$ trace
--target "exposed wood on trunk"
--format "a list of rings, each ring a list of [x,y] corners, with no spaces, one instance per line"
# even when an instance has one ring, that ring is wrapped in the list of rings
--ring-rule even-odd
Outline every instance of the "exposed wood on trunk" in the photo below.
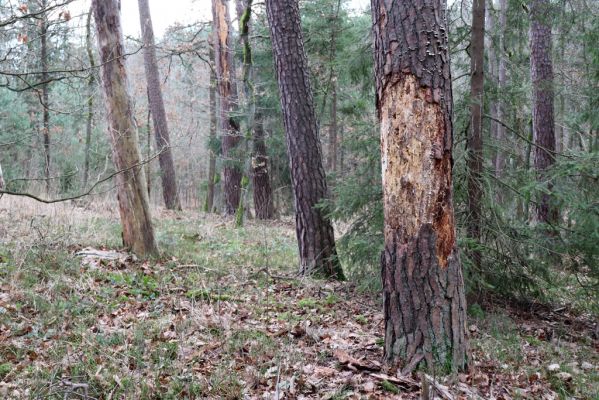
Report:
[[[470,69],[471,73],[470,106],[470,129],[468,139],[468,209],[469,213],[468,224],[468,236],[477,243],[481,241],[482,205],[483,141],[482,131],[483,119],[482,119],[484,103],[484,46],[485,24],[485,0],[474,0],[472,22],[470,50],[471,54],[471,62]],[[471,252],[471,258],[476,269],[480,271],[482,254],[476,249]]]
[[[328,191],[317,124],[306,56],[304,49],[298,1],[267,0],[266,4],[282,110],[283,114],[289,158],[296,216],[296,231],[299,245],[300,263],[300,273],[306,275],[314,272],[332,277],[342,278],[343,273],[338,260],[335,246],[334,233],[331,221],[316,205],[328,197]]]
[[[157,149],[159,153],[159,162],[163,196],[166,208],[172,210],[181,210],[181,205],[177,187],[175,167],[172,155],[167,118],[162,93],[156,55],[155,42],[151,17],[148,0],[138,0],[140,19],[144,48],[144,65],[148,91],[149,107],[152,115]]]
[[[533,140],[535,144],[534,151],[534,164],[538,180],[546,185],[548,191],[552,190],[552,185],[546,171],[555,163],[555,145],[554,102],[553,73],[552,59],[551,7],[549,0],[531,0],[530,5],[530,17],[531,21],[529,35],[531,54],[530,58],[531,78],[533,87],[532,106]],[[552,203],[551,195],[547,193],[542,193],[537,203],[537,218],[540,222],[549,223],[556,223],[558,216],[557,208]]]
[[[121,28],[119,0],[92,0],[92,5],[97,33],[101,62],[101,78],[108,121],[108,132],[111,142],[113,161],[116,169],[123,172],[116,175],[118,201],[123,231],[123,244],[139,256],[157,255],[157,251],[145,183],[145,176],[138,144],[138,135],[133,118],[132,104],[128,91],[128,86],[124,55],[123,37]]]
[[[462,272],[457,247],[452,198],[452,124],[451,117],[452,99],[445,11],[442,0],[402,2],[387,0],[372,0],[377,110],[380,121],[385,223],[385,249],[381,257],[385,327],[384,355],[387,362],[402,367],[405,373],[424,361],[430,369],[464,369],[467,363],[466,310]]]
[[[213,43],[209,45],[209,54],[211,65],[210,71],[209,94],[209,118],[210,122],[209,139],[209,164],[207,186],[207,194],[205,206],[205,212],[214,212],[215,181],[216,167],[216,155],[213,146],[215,142],[217,133],[217,106],[216,91],[217,79],[214,67],[215,59]]]
[[[87,88],[88,89],[87,94],[88,98],[87,103],[87,115],[86,128],[85,151],[83,186],[87,188],[89,176],[90,160],[91,140],[93,124],[93,102],[94,90],[96,81],[95,76],[96,73],[95,68],[96,65],[93,53],[91,31],[92,10],[91,7],[87,17],[86,30],[86,47],[90,69]]]
[[[239,123],[236,118],[235,113],[237,109],[237,90],[233,63],[231,25],[227,0],[212,0],[212,10],[213,16],[215,61],[220,103],[219,122],[222,139],[222,154],[224,159],[223,168],[224,184],[225,214],[233,216],[236,212],[240,202],[241,180],[242,176],[240,146],[241,137]]]

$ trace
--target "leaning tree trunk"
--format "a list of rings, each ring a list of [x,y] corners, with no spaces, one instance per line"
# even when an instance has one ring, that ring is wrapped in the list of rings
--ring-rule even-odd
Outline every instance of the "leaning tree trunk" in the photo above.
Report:
[[[237,90],[235,80],[235,69],[233,63],[231,25],[227,0],[212,0],[215,60],[220,106],[219,118],[222,137],[222,153],[224,160],[223,166],[225,209],[225,215],[235,215],[240,202],[241,180],[242,176],[240,146],[241,137],[239,123],[234,115],[237,108]]]
[[[138,0],[140,19],[144,48],[144,65],[147,83],[149,108],[153,119],[153,123],[160,167],[163,196],[166,208],[172,210],[181,210],[181,205],[177,188],[175,168],[172,155],[167,119],[162,93],[159,74],[156,57],[155,43],[152,23],[148,0]]]
[[[423,359],[430,369],[464,369],[467,363],[466,308],[462,271],[456,243],[456,231],[452,201],[452,98],[446,15],[442,0],[401,2],[389,0],[371,0],[374,30],[376,97],[381,136],[385,223],[384,227],[385,249],[381,257],[385,327],[384,357],[389,363],[402,366],[404,372],[412,371]]]
[[[157,251],[145,184],[145,177],[138,142],[138,135],[133,118],[133,107],[128,91],[128,85],[125,65],[123,40],[120,16],[120,0],[91,0],[94,14],[101,60],[101,79],[105,97],[105,103],[108,122],[108,131],[111,142],[113,161],[118,173],[116,177],[119,208],[123,230],[123,244],[140,256],[155,255]]]
[[[44,173],[45,177],[46,193],[50,193],[50,172],[51,168],[50,129],[49,98],[49,88],[48,84],[49,80],[48,65],[49,60],[48,51],[48,16],[46,11],[47,5],[47,0],[42,0],[41,4],[42,14],[40,24],[40,36],[41,46],[40,53],[42,72],[41,70],[42,92],[41,98],[43,118],[43,136],[44,158]]]
[[[209,54],[211,63],[210,68],[209,97],[209,111],[210,115],[209,142],[209,163],[207,189],[207,194],[205,206],[205,212],[213,212],[215,188],[216,160],[216,156],[214,146],[216,140],[217,122],[216,114],[217,110],[216,93],[216,88],[217,82],[214,63],[214,54],[213,45],[209,45]]]
[[[484,46],[485,24],[485,0],[474,0],[472,14],[471,45],[471,71],[470,110],[471,116],[468,140],[468,206],[469,216],[467,229],[469,238],[479,243],[481,238],[482,212],[482,187],[483,153],[482,119],[484,103]],[[472,260],[475,268],[480,271],[482,254],[476,247],[471,253]]]
[[[87,97],[88,95],[87,104],[87,112],[85,150],[83,185],[84,188],[87,187],[89,178],[90,157],[91,147],[91,140],[93,124],[93,101],[95,82],[95,69],[96,65],[93,54],[91,32],[91,27],[92,9],[90,9],[87,19],[86,30],[86,47],[90,68],[89,76],[87,84]]]
[[[531,0],[530,5],[530,15],[531,21],[529,35],[531,53],[530,58],[531,77],[533,89],[532,104],[533,139],[534,145],[534,166],[537,173],[537,179],[542,183],[547,182],[547,189],[551,192],[552,186],[546,171],[555,163],[555,137],[554,114],[553,70],[551,52],[552,50],[550,0]],[[549,223],[555,223],[558,218],[558,210],[552,203],[551,196],[543,192],[537,202],[537,218],[540,222]]]
[[[316,207],[318,203],[327,198],[328,192],[316,119],[306,56],[304,50],[299,9],[297,0],[266,0],[266,7],[270,30],[287,142],[296,214],[296,228],[300,257],[300,272],[305,275],[314,272],[331,277],[342,278],[343,273],[337,257],[333,228],[330,220],[320,208]]]

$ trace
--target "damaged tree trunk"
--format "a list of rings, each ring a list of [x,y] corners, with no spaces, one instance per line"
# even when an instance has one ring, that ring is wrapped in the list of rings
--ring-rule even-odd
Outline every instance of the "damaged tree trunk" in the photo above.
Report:
[[[148,93],[148,105],[151,111],[159,160],[164,201],[167,209],[172,210],[181,210],[181,205],[177,188],[175,168],[171,149],[168,125],[161,87],[156,55],[155,43],[152,23],[148,0],[138,0],[140,21],[144,47],[144,64]]]
[[[381,257],[385,327],[384,355],[387,362],[402,368],[404,373],[412,370],[423,360],[430,369],[438,371],[461,370],[467,366],[466,307],[462,271],[456,243],[456,231],[452,200],[452,123],[451,118],[452,98],[445,9],[442,0],[402,2],[387,0],[371,0],[374,28],[376,103],[380,123],[385,217],[385,249]]]
[[[97,33],[99,50],[101,59],[101,78],[108,121],[108,131],[111,142],[113,160],[116,170],[121,172],[116,175],[118,204],[123,230],[122,234],[124,245],[140,256],[156,255],[157,250],[149,207],[145,176],[138,143],[138,134],[133,118],[134,113],[131,100],[127,89],[128,85],[125,65],[123,40],[120,16],[120,0],[93,0],[92,5]]]
[[[237,89],[235,79],[235,70],[233,63],[231,25],[227,0],[212,0],[212,5],[214,36],[214,47],[216,71],[220,104],[219,120],[222,139],[223,173],[224,179],[225,215],[235,215],[240,202],[242,172],[241,149],[239,145],[241,140],[240,128],[239,123],[234,115],[237,108]]]
[[[328,197],[328,191],[322,156],[308,67],[303,41],[298,2],[283,0],[266,0],[266,7],[270,30],[281,105],[283,115],[290,166],[296,216],[296,232],[298,241],[300,258],[300,274],[307,275],[314,273],[334,278],[343,278],[343,273],[336,252],[333,227],[330,218],[316,205]]]

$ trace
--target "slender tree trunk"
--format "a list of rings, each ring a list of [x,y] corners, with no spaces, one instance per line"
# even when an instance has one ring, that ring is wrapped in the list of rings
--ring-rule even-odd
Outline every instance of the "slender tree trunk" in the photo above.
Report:
[[[331,113],[331,117],[329,133],[329,149],[328,166],[328,170],[332,172],[337,172],[337,134],[338,130],[337,111],[337,83],[335,77],[332,84]]]
[[[274,218],[274,211],[268,164],[267,150],[264,138],[263,115],[258,111],[255,116],[253,140],[253,151],[254,155],[252,161],[252,180],[254,191],[254,206],[257,219],[265,220]]]
[[[495,143],[497,139],[499,123],[497,123],[498,115],[498,59],[495,45],[496,29],[496,24],[493,6],[493,0],[488,0],[488,5],[486,8],[486,24],[487,40],[485,43],[485,47],[487,49],[487,73],[486,80],[492,84],[494,94],[489,101],[489,111],[490,115],[493,119],[489,121],[490,125],[490,136]],[[498,147],[494,152],[492,161],[494,168],[498,150]]]
[[[274,212],[270,179],[270,171],[264,132],[262,112],[256,112],[256,99],[254,89],[254,74],[252,50],[249,36],[251,27],[252,0],[238,0],[237,4],[240,33],[243,49],[243,82],[247,114],[248,127],[252,133],[253,145],[251,169],[251,175],[253,187],[253,198],[256,218],[264,220],[274,218]]]
[[[240,146],[241,137],[239,123],[234,115],[237,108],[237,89],[235,81],[235,69],[233,63],[231,25],[227,0],[212,0],[213,23],[215,33],[214,40],[215,61],[220,103],[219,119],[222,137],[222,154],[224,159],[223,168],[224,181],[225,215],[232,215],[236,213],[240,200],[241,180],[242,176]]]
[[[151,197],[152,189],[151,191],[152,181],[151,177],[152,173],[152,164],[150,161],[152,151],[151,140],[152,135],[151,116],[151,111],[149,105],[148,106],[146,121],[146,159],[145,170],[147,186],[148,198],[150,205],[151,203]],[[147,94],[148,100],[149,104],[149,94]]]
[[[5,188],[5,182],[3,177],[3,173],[1,163],[0,165],[0,190],[4,190]]]
[[[108,131],[111,142],[113,159],[115,167],[120,172],[116,177],[119,208],[123,230],[123,244],[140,256],[157,255],[157,250],[151,218],[145,181],[145,176],[138,143],[138,135],[133,118],[133,109],[128,89],[120,15],[120,0],[91,0],[93,9],[101,59],[101,79],[105,97],[106,112],[108,119]]]
[[[214,68],[215,61],[214,58],[214,50],[212,44],[209,51],[211,64],[209,90],[210,124],[209,137],[209,162],[207,194],[205,206],[205,212],[213,212],[214,206],[215,183],[216,165],[216,155],[213,146],[216,139],[217,123],[217,113],[216,90],[217,80]]]
[[[506,122],[506,107],[504,99],[507,85],[507,62],[505,44],[505,37],[507,30],[507,14],[508,0],[500,0],[499,37],[499,46],[498,85],[499,96],[498,101],[497,117],[499,121]],[[497,178],[501,178],[505,167],[505,153],[502,147],[506,145],[506,128],[502,124],[498,124],[497,131],[497,138],[498,147],[494,164],[495,174]]]
[[[345,129],[343,125],[342,124],[339,128],[339,141],[338,145],[339,151],[339,167],[340,175],[343,175],[344,171],[345,154],[344,143],[344,129]]]
[[[469,211],[468,228],[468,236],[479,244],[481,239],[482,209],[483,140],[482,131],[482,118],[484,103],[484,45],[485,23],[485,0],[474,0],[473,5],[472,27],[471,32],[471,86],[470,93],[471,101],[470,110],[471,116],[468,143],[468,205]],[[476,269],[480,271],[482,254],[480,250],[474,249],[471,253],[472,260]]]
[[[42,98],[43,120],[44,164],[44,169],[46,189],[46,193],[50,193],[50,171],[51,167],[50,140],[50,125],[49,102],[49,90],[48,83],[49,77],[48,70],[49,66],[48,53],[48,17],[45,11],[47,7],[47,0],[41,0],[41,6],[43,11],[40,26],[41,54],[40,53],[42,71],[41,75],[42,85]]]
[[[327,182],[322,160],[322,152],[320,143],[306,56],[304,50],[299,9],[297,0],[266,0],[266,7],[270,30],[279,89],[288,149],[296,215],[296,231],[299,245],[300,263],[300,273],[305,275],[314,272],[331,277],[342,278],[343,274],[336,252],[333,227],[331,221],[317,205],[328,196]]]
[[[372,0],[377,112],[380,123],[382,157],[385,225],[385,249],[381,257],[385,327],[384,358],[391,364],[401,366],[404,373],[411,371],[423,360],[431,370],[464,369],[467,363],[466,308],[462,271],[456,241],[456,232],[452,200],[452,97],[445,3],[441,0],[404,2],[388,0]]]
[[[92,12],[91,7],[87,17],[86,32],[86,46],[90,69],[87,88],[88,88],[87,94],[88,98],[87,103],[87,116],[86,129],[85,152],[83,186],[87,188],[89,177],[89,170],[90,158],[91,142],[93,119],[93,100],[95,84],[95,66],[96,66],[93,53],[91,34],[91,26]]]
[[[170,143],[170,139],[166,114],[162,93],[156,55],[155,42],[150,10],[148,0],[138,0],[141,27],[144,46],[144,64],[148,90],[149,102],[149,106],[152,115],[160,167],[164,202],[167,209],[174,210],[181,210],[181,204],[178,192],[175,168]]]
[[[531,0],[530,5],[530,15],[531,21],[529,35],[531,54],[530,59],[531,77],[533,88],[533,99],[532,110],[534,153],[534,164],[538,180],[543,183],[547,182],[547,188],[550,192],[553,186],[547,175],[547,170],[555,163],[555,135],[554,112],[553,70],[551,54],[552,50],[550,0]],[[537,218],[540,222],[549,223],[557,222],[558,215],[557,208],[552,203],[551,196],[544,192],[538,200],[537,213]]]

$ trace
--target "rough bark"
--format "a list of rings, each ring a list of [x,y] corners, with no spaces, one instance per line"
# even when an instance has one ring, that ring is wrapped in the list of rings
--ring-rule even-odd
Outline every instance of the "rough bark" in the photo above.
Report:
[[[452,200],[452,95],[445,9],[442,0],[402,2],[390,0],[371,0],[375,57],[376,103],[380,124],[383,178],[385,227],[385,249],[381,257],[385,327],[384,356],[387,362],[402,368],[404,372],[412,370],[423,360],[429,368],[437,370],[458,370],[467,366],[466,308],[462,272],[456,241],[456,232]]]
[[[237,89],[235,81],[235,69],[233,63],[231,25],[227,0],[212,0],[213,25],[215,34],[214,41],[215,62],[220,103],[219,122],[222,138],[222,153],[224,160],[223,167],[225,210],[225,215],[234,215],[239,205],[240,197],[242,172],[241,168],[240,145],[241,137],[239,123],[235,117],[237,106]]]
[[[116,169],[121,172],[116,176],[118,201],[123,231],[122,233],[124,245],[140,256],[155,255],[157,251],[145,184],[145,176],[138,144],[138,135],[133,118],[134,113],[128,90],[127,76],[125,66],[123,38],[120,17],[120,0],[92,0],[92,5],[97,33],[99,50],[101,59],[101,80],[104,93],[106,110],[108,121],[108,132],[111,142],[113,161]]]
[[[264,137],[263,116],[258,112],[255,116],[253,135],[252,181],[254,192],[254,206],[257,219],[265,220],[274,218],[274,211],[268,164],[267,150]]]
[[[470,118],[470,129],[468,139],[468,202],[469,216],[467,229],[469,238],[480,243],[482,216],[481,210],[482,203],[483,143],[482,128],[483,122],[482,118],[484,103],[484,46],[485,24],[485,0],[474,0],[473,7],[470,52],[471,59]],[[479,250],[473,249],[470,256],[476,269],[480,270],[482,254]]]
[[[343,274],[336,252],[333,227],[329,218],[316,205],[328,197],[328,191],[321,150],[306,56],[304,50],[298,2],[281,0],[266,0],[266,7],[270,30],[277,78],[283,115],[290,166],[296,216],[296,230],[299,247],[300,261],[300,273],[305,275],[313,272],[331,277],[342,278]]]
[[[92,11],[91,7],[87,17],[86,32],[86,47],[90,69],[87,85],[87,94],[88,98],[87,103],[87,112],[85,150],[84,170],[83,179],[83,186],[87,188],[89,177],[90,152],[91,148],[91,140],[93,124],[93,101],[95,82],[95,67],[96,65],[93,53],[91,34],[91,27]]]
[[[534,165],[537,175],[537,179],[542,183],[546,183],[549,192],[552,188],[552,183],[548,181],[547,170],[555,163],[555,145],[554,100],[552,55],[551,57],[552,48],[550,4],[549,0],[531,0],[530,5],[530,29],[529,33],[531,78],[533,87],[532,106],[533,140],[534,144]],[[557,208],[552,204],[551,195],[543,192],[537,202],[537,220],[546,223],[553,223],[557,221]]]
[[[329,130],[329,149],[328,166],[328,170],[333,172],[337,171],[337,134],[338,130],[337,111],[337,84],[336,79],[333,79],[332,87],[331,102],[330,118],[331,118]]]
[[[505,92],[507,85],[507,61],[505,45],[505,38],[507,27],[507,14],[508,0],[500,0],[499,35],[499,43],[498,84],[498,90],[500,97],[498,100],[497,115],[497,120],[506,122],[506,106],[502,96],[505,96]],[[495,173],[497,178],[501,178],[505,167],[505,161],[506,157],[503,148],[506,144],[506,127],[498,123],[496,140],[499,145],[494,162]]]
[[[243,50],[243,83],[247,114],[248,127],[252,133],[253,147],[252,151],[251,176],[253,188],[253,199],[256,218],[264,220],[274,218],[274,211],[272,199],[272,191],[270,183],[270,171],[264,132],[262,113],[256,111],[256,100],[254,86],[254,71],[252,49],[249,36],[251,27],[252,0],[237,0],[240,37]]]
[[[50,172],[51,168],[50,129],[49,97],[49,89],[48,85],[49,77],[48,68],[49,70],[48,41],[48,17],[46,12],[43,12],[40,24],[40,37],[41,45],[40,54],[42,71],[41,72],[41,81],[44,82],[41,87],[42,88],[43,128],[44,165],[45,182],[46,188],[46,193],[50,193]],[[47,5],[47,0],[41,0],[41,9],[46,11]]]
[[[207,189],[207,194],[205,206],[205,212],[213,212],[214,204],[215,185],[216,163],[216,155],[212,146],[216,139],[217,123],[217,113],[216,90],[217,80],[214,67],[215,59],[213,46],[211,44],[209,51],[209,55],[211,64],[209,88],[209,111],[210,115],[209,146],[209,163]]]
[[[177,185],[175,168],[170,143],[170,138],[166,114],[161,87],[156,55],[155,42],[150,10],[148,0],[138,0],[140,19],[144,48],[144,65],[148,91],[149,106],[152,116],[159,161],[163,196],[166,208],[172,210],[181,210],[181,205],[178,192]]]

